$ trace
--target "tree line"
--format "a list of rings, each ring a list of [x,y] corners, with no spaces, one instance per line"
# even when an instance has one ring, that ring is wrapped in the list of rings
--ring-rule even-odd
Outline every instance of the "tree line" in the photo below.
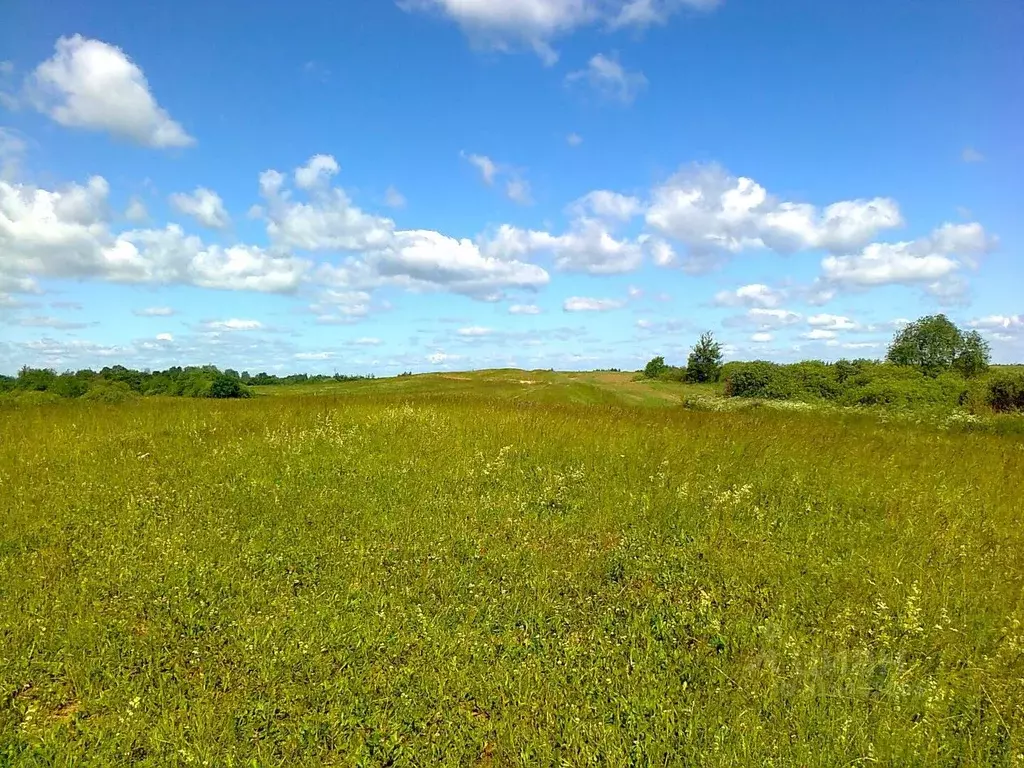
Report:
[[[1007,368],[990,371],[991,347],[977,331],[963,331],[943,314],[923,317],[897,331],[883,360],[839,360],[832,363],[812,360],[786,365],[765,361],[723,363],[721,346],[710,332],[704,333],[692,348],[685,367],[669,366],[661,356],[651,359],[641,374],[646,378],[696,383],[722,382],[722,393],[730,397],[809,401],[828,401],[841,405],[883,405],[909,408],[932,405],[988,408],[997,412],[1024,411],[1024,370]]]
[[[372,378],[339,374],[327,375],[294,374],[279,376],[262,372],[253,375],[247,371],[239,372],[231,368],[222,370],[213,365],[180,367],[176,366],[163,370],[138,370],[115,364],[99,370],[84,369],[59,373],[53,369],[23,367],[16,376],[0,376],[0,392],[25,393],[45,393],[60,397],[116,401],[139,395],[155,395],[227,399],[250,397],[253,387],[276,385],[293,385]]]

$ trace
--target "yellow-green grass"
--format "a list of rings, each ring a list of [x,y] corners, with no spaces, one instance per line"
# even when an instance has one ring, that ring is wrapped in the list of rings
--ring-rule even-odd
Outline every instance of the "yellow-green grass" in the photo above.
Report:
[[[0,765],[709,765],[714,766],[1021,765],[1024,760],[1024,447],[1021,438],[765,409],[707,414],[677,407],[672,387],[636,390],[627,375],[591,374],[568,380],[546,373],[499,372],[333,384],[331,394],[278,393],[245,401],[145,399],[114,406],[76,402],[0,411]]]

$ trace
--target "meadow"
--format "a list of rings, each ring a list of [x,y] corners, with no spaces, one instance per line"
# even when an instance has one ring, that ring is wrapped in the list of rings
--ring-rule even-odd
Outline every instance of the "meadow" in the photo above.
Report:
[[[116,404],[75,400],[0,409],[0,765],[477,766],[1024,766],[1024,440],[1018,435],[881,419],[873,414],[753,407],[723,411],[684,409],[684,400],[714,394],[707,386],[636,380],[631,374],[500,371],[262,388],[249,400],[143,397]]]

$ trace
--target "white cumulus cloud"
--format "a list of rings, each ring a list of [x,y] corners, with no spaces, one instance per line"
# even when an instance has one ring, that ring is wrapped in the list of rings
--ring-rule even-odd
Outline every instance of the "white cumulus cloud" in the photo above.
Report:
[[[205,227],[216,229],[226,228],[230,223],[230,217],[227,212],[222,199],[217,193],[203,187],[198,187],[191,193],[175,193],[169,196],[169,201],[174,208],[181,213],[190,216]]]
[[[318,154],[311,157],[306,165],[297,168],[294,172],[295,186],[301,189],[309,190],[326,183],[341,170],[333,155]]]
[[[654,188],[646,216],[647,225],[660,234],[682,242],[698,265],[714,266],[722,255],[734,254],[750,248],[767,248],[784,253],[816,249],[843,251],[866,244],[881,230],[901,226],[902,218],[897,203],[887,197],[841,201],[820,209],[811,204],[782,201],[770,195],[765,188],[750,178],[732,176],[716,165],[697,165],[679,172]]]
[[[32,103],[41,111],[62,125],[104,131],[149,147],[160,148],[191,146],[196,141],[159,106],[141,69],[118,47],[76,34],[70,37],[61,37],[56,43],[54,56],[40,64],[29,78],[28,87]]]

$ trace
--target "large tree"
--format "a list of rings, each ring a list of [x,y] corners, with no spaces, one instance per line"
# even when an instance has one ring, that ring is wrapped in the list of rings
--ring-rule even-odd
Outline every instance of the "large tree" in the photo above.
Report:
[[[686,377],[687,382],[710,382],[717,381],[720,377],[722,365],[722,348],[720,343],[715,340],[713,335],[710,331],[702,334],[697,343],[693,347],[688,359]]]
[[[985,370],[988,366],[990,354],[988,343],[975,331],[965,333],[943,314],[924,317],[907,325],[897,333],[887,352],[887,361],[894,364],[916,367],[927,375],[935,376],[944,371],[956,370],[966,376],[972,376]]]

